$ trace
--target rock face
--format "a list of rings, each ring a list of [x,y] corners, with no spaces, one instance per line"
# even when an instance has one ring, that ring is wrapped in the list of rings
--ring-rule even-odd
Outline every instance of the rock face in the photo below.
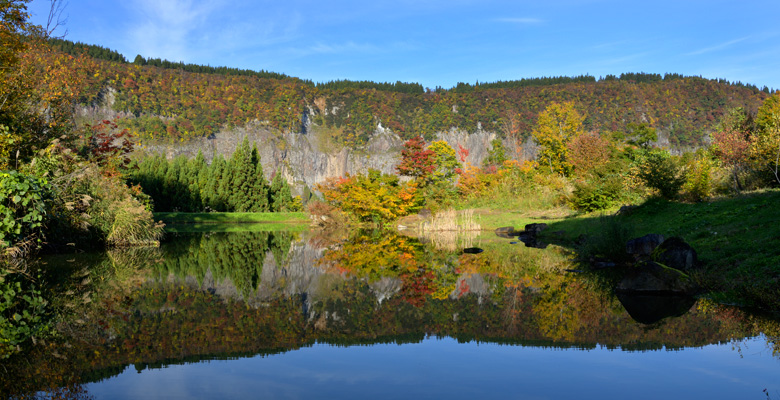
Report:
[[[369,169],[375,169],[385,173],[395,173],[395,168],[399,162],[404,140],[388,129],[379,126],[366,144],[359,148],[346,148],[333,144],[327,134],[315,126],[309,125],[303,133],[293,132],[281,133],[270,129],[259,123],[251,123],[244,126],[221,131],[208,137],[198,138],[186,143],[152,145],[146,146],[149,152],[163,154],[170,159],[179,155],[195,157],[200,150],[209,163],[218,154],[228,158],[245,138],[257,145],[266,178],[270,179],[278,170],[282,170],[285,177],[292,186],[296,194],[302,193],[304,186],[310,188],[330,177],[339,177],[348,174],[364,173]],[[474,165],[480,165],[488,155],[491,141],[496,138],[495,133],[480,130],[472,133],[453,129],[447,132],[440,132],[434,140],[444,140],[457,151],[459,145],[468,150],[469,154],[465,161]]]

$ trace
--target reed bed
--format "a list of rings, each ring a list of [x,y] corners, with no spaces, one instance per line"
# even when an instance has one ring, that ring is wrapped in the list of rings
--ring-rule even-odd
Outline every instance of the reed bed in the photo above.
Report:
[[[429,221],[425,221],[420,225],[418,233],[421,238],[428,239],[437,248],[445,249],[451,251],[466,247],[472,247],[474,239],[479,235],[481,228],[480,224],[475,221],[474,217],[474,213],[473,209],[465,210],[459,212],[453,209],[449,209],[435,214]]]

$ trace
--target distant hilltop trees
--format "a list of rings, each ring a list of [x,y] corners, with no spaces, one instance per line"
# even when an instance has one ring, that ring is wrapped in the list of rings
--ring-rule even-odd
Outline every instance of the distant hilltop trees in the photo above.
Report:
[[[597,78],[591,75],[547,77],[492,82],[458,83],[455,87],[428,89],[418,83],[339,80],[317,83],[274,72],[196,65],[138,56],[131,62],[115,51],[98,46],[53,39],[50,43],[56,50],[77,56],[71,60],[62,59],[73,72],[90,67],[77,94],[78,104],[92,106],[109,87],[113,91],[111,109],[125,116],[116,122],[143,141],[185,141],[252,123],[282,132],[305,132],[307,124],[323,131],[338,145],[359,146],[367,143],[380,124],[406,140],[419,135],[430,141],[437,133],[455,129],[467,132],[492,131],[502,138],[526,139],[536,125],[539,114],[552,102],[574,102],[579,113],[584,116],[583,127],[588,131],[627,132],[629,124],[645,123],[659,130],[670,147],[691,148],[702,145],[729,109],[740,107],[754,113],[767,96],[770,88],[679,74],[627,73]],[[52,62],[54,55],[42,55],[40,62],[44,65]],[[80,56],[91,57],[93,62],[78,61]]]
[[[383,82],[343,80],[337,80],[321,83],[315,83],[310,80],[292,77],[286,74],[262,70],[258,71],[221,66],[216,67],[178,62],[157,58],[145,58],[139,54],[134,59],[132,63],[136,65],[151,66],[169,69],[177,69],[189,72],[225,75],[252,76],[259,78],[295,80],[322,89],[337,90],[364,89],[411,94],[422,94],[427,91],[421,84],[414,82]],[[457,93],[467,93],[478,89],[503,89],[576,83],[594,83],[600,81],[623,81],[637,83],[649,83],[688,78],[704,78],[673,73],[664,74],[637,72],[639,73],[622,73],[618,76],[609,74],[599,79],[591,75],[538,77],[504,81],[467,83],[459,82],[451,89],[436,87],[435,92],[451,91]],[[97,45],[91,45],[52,37],[49,42],[60,51],[73,55],[86,54],[94,58],[113,62],[128,63],[125,57],[116,51]],[[718,83],[726,84],[771,93],[770,87],[765,86],[760,89],[755,85],[729,81],[725,79],[716,79]]]

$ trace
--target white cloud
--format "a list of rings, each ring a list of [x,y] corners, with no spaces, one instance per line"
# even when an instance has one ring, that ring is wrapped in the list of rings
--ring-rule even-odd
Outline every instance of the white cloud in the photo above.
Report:
[[[686,54],[686,55],[690,56],[695,55],[699,55],[716,51],[724,49],[729,47],[735,44],[749,39],[748,37],[741,38],[729,41],[713,46],[697,50]]]
[[[135,0],[128,4],[128,8],[137,14],[136,22],[132,24],[127,36],[133,47],[138,49],[139,53],[147,57],[156,57],[165,58],[173,61],[186,60],[190,58],[192,50],[188,43],[196,33],[202,32],[207,25],[212,14],[221,7],[225,5],[223,1],[217,1],[171,0],[167,1],[151,0]]]

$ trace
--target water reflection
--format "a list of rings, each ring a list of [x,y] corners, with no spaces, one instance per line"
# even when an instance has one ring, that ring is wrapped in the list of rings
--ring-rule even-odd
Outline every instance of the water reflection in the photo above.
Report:
[[[449,337],[460,343],[471,342],[520,345],[540,349],[600,349],[647,350],[693,348],[748,338],[763,333],[774,355],[779,354],[776,338],[780,332],[777,321],[709,302],[690,299],[619,299],[586,276],[567,274],[570,255],[552,246],[546,250],[512,246],[504,242],[480,242],[483,253],[471,254],[428,246],[415,239],[390,232],[361,231],[335,241],[311,235],[280,232],[217,233],[181,235],[158,249],[118,251],[65,263],[63,268],[78,276],[78,284],[63,284],[63,317],[58,325],[64,339],[36,347],[4,364],[2,393],[20,393],[52,387],[71,388],[77,394],[81,384],[111,378],[132,365],[138,371],[207,360],[268,356],[321,344],[340,345],[425,342],[427,337]],[[49,268],[59,262],[51,258]],[[79,304],[68,306],[77,297]]]

